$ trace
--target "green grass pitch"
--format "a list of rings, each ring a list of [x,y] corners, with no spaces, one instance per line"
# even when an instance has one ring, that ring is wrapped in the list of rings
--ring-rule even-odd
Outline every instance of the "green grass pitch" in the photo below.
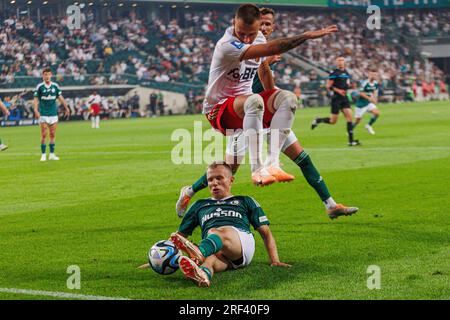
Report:
[[[298,110],[294,130],[324,178],[336,201],[361,208],[357,215],[332,221],[326,216],[323,205],[294,164],[283,155],[282,160],[285,170],[296,175],[295,182],[258,188],[251,185],[248,165],[243,166],[237,175],[233,193],[254,196],[268,214],[282,261],[293,264],[291,269],[271,268],[260,236],[255,233],[257,247],[253,262],[248,268],[215,275],[210,289],[198,288],[184,278],[179,271],[169,276],[161,276],[149,270],[137,270],[137,266],[145,262],[148,249],[156,241],[168,238],[180,222],[174,210],[180,187],[191,183],[204,172],[205,165],[173,165],[169,154],[176,143],[170,139],[173,130],[181,127],[193,131],[193,120],[202,121],[204,130],[210,127],[202,115],[114,121],[102,121],[100,130],[91,130],[89,122],[60,123],[55,151],[62,161],[40,163],[39,127],[0,128],[0,135],[11,148],[0,154],[0,288],[15,288],[141,299],[449,299],[450,250],[450,106],[448,102],[434,102],[380,106],[382,115],[374,127],[378,134],[370,136],[361,124],[354,133],[363,143],[362,147],[350,148],[346,145],[345,122],[342,117],[336,126],[322,125],[312,132],[308,126],[315,115],[328,115],[329,108]],[[81,270],[81,290],[67,290],[67,268],[77,264]],[[375,264],[381,269],[381,290],[367,289],[367,267]],[[0,299],[46,299],[46,297],[0,292]],[[205,189],[195,197],[208,197]],[[192,238],[199,241],[198,231]]]

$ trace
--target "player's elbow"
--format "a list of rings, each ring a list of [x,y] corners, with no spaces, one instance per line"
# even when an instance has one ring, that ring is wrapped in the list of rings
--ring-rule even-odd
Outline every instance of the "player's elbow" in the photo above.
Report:
[[[260,234],[260,235],[264,241],[269,240],[271,236],[271,232],[268,226],[265,225],[265,226],[260,227],[258,230]]]

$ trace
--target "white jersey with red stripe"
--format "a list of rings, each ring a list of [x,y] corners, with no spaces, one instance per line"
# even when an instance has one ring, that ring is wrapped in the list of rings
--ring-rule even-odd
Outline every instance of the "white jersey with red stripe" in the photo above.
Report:
[[[96,94],[98,95],[90,95],[88,98],[87,103],[90,105],[96,104],[100,105],[101,101],[101,99],[100,95]]]
[[[215,105],[219,103],[223,103],[227,98],[243,95],[252,94],[252,88],[253,80],[261,63],[266,58],[260,58],[249,60],[239,61],[242,54],[249,48],[251,44],[244,44],[233,34],[234,27],[229,27],[225,32],[224,36],[217,42],[214,51],[210,68],[208,85],[203,103],[203,113],[208,114]],[[260,31],[252,44],[257,44],[266,43],[266,39]]]

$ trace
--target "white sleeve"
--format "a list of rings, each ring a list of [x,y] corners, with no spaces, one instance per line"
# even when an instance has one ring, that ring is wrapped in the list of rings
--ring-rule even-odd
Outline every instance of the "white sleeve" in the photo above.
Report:
[[[249,44],[245,44],[237,40],[233,40],[231,41],[227,41],[220,44],[219,51],[220,55],[222,59],[220,60],[227,62],[232,62],[239,61],[242,55],[250,46]]]

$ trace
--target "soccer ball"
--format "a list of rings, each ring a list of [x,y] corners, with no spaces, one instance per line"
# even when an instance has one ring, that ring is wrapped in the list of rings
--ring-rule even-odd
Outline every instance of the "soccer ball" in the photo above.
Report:
[[[174,273],[179,267],[178,260],[181,254],[175,245],[170,241],[166,240],[162,240],[154,244],[149,251],[148,255],[149,263],[152,269],[159,274],[166,275]]]

